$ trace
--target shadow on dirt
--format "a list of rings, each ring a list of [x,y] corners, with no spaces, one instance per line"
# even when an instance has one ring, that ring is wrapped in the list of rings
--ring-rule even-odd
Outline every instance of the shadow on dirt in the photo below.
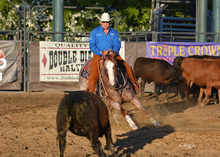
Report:
[[[115,135],[118,137],[114,145],[117,150],[118,157],[119,156],[124,156],[129,157],[136,152],[141,149],[147,144],[150,144],[153,140],[160,139],[161,139],[175,131],[174,130],[171,126],[165,126],[161,128],[154,128],[154,129],[146,127],[143,127],[137,130],[133,130],[125,134],[119,135]],[[123,150],[123,152],[119,153],[119,152]]]

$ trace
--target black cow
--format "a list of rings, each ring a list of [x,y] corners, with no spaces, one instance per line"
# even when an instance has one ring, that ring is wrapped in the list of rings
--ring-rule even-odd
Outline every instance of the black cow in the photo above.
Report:
[[[176,56],[173,62],[173,66],[175,70],[179,73],[181,73],[181,66],[182,62],[185,57],[179,56],[177,58]]]
[[[81,136],[84,136],[91,141],[91,145],[93,149],[98,155],[98,156],[102,157],[106,156],[102,149],[101,144],[98,138],[105,135],[106,139],[106,143],[114,156],[117,156],[114,150],[114,147],[112,141],[111,133],[111,129],[109,121],[109,117],[108,110],[104,102],[96,95],[92,93],[85,91],[76,91],[66,95],[62,99],[58,108],[56,120],[57,126],[57,133],[58,131],[57,140],[59,140],[60,157],[63,157],[66,144],[66,136],[68,129],[74,134]]]
[[[170,84],[175,82],[175,83],[179,82],[179,76],[180,76],[173,67],[173,66],[166,61],[164,60],[147,58],[143,57],[138,57],[135,62],[134,65],[134,70],[136,79],[139,79],[137,78],[141,77],[141,91],[142,100],[144,100],[144,90],[146,82],[150,83],[153,82],[155,83],[155,89],[156,97],[156,101],[160,101],[158,99],[159,88],[161,85],[166,87],[167,92],[165,101],[168,102],[169,88],[169,86]]]

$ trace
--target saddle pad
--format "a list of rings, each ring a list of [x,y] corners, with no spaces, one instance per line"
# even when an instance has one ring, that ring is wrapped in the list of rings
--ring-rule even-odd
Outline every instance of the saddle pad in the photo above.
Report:
[[[81,68],[83,68],[82,71],[81,76],[87,79],[88,80],[90,76],[91,70],[91,65],[92,67],[91,63],[91,59],[87,61],[84,65],[85,66]],[[99,64],[100,68],[99,66],[100,69],[103,64],[103,59],[100,59]]]
[[[82,77],[87,79],[88,80],[90,76],[91,70],[91,60],[92,59],[88,60],[82,68],[83,68],[81,74]]]
[[[86,69],[83,69],[81,75],[82,77],[87,79],[88,81],[90,74]]]

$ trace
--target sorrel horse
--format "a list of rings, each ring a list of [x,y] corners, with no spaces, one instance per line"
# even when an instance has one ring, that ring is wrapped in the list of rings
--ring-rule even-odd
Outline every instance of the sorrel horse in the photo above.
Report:
[[[157,122],[154,118],[150,116],[146,110],[144,108],[139,100],[135,95],[135,94],[132,83],[131,82],[126,75],[122,76],[123,80],[124,81],[121,81],[123,85],[119,85],[119,80],[118,76],[119,76],[117,73],[119,70],[116,59],[115,58],[116,53],[113,54],[115,55],[105,55],[101,61],[103,63],[99,70],[100,72],[99,80],[102,84],[101,88],[103,92],[99,92],[98,96],[103,95],[102,97],[103,99],[107,98],[108,101],[111,109],[113,108],[121,112],[121,113],[125,118],[129,125],[133,130],[138,129],[137,125],[136,125],[128,114],[126,110],[121,106],[124,103],[131,103],[139,110],[148,118],[149,118],[150,122],[156,126],[154,127],[158,127],[162,126],[161,124]],[[81,90],[87,90],[88,92],[88,84],[89,70],[91,66],[91,59],[84,64],[79,74],[79,85]],[[117,123],[118,122],[116,114],[113,115]],[[105,93],[103,94],[99,94],[100,93]]]

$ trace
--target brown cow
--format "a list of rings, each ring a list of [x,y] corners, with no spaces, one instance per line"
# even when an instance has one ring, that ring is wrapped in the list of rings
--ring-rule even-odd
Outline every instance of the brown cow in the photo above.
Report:
[[[181,66],[183,81],[184,79],[184,84],[186,99],[186,103],[188,106],[189,102],[189,91],[193,83],[194,83],[200,87],[202,88],[206,88],[206,95],[204,99],[201,104],[201,105],[205,106],[209,102],[209,98],[211,95],[211,91],[212,87],[216,87],[214,88],[218,89],[218,93],[220,94],[220,62],[219,60],[203,59],[185,58],[182,62]]]
[[[200,88],[200,91],[198,99],[198,104],[204,105],[201,103],[202,101],[203,94],[206,94],[206,88]],[[207,58],[203,58],[203,60],[209,61],[213,61],[214,58],[215,61],[219,61],[220,63],[220,57],[212,56],[211,56]],[[213,92],[212,90],[213,96],[213,100],[215,104],[217,104],[217,100],[216,89],[213,88]],[[218,91],[218,97],[219,99],[220,100],[220,94]],[[220,101],[219,100],[219,103],[220,103]]]
[[[99,142],[98,137],[105,135],[107,144],[112,153],[115,157],[117,156],[114,150],[111,134],[111,129],[109,121],[109,117],[108,110],[104,102],[96,95],[92,93],[85,91],[76,91],[67,95],[62,99],[58,108],[56,120],[57,126],[57,131],[58,133],[57,140],[59,140],[60,157],[63,157],[66,144],[66,135],[68,130],[75,134],[80,136],[84,136],[91,141],[91,145],[94,150],[98,155],[98,156],[102,157],[106,156],[102,149],[100,141]]]
[[[194,95],[199,93],[198,102],[198,104],[201,104],[201,102],[203,95],[205,92],[205,88],[200,88],[196,85],[194,84],[192,85],[193,91],[193,97]],[[175,58],[173,63],[173,67],[174,67],[176,71],[181,73],[181,64],[184,58],[185,59],[186,57],[184,57],[179,56]],[[187,56],[187,57],[188,58],[203,59],[209,59],[220,60],[220,57],[219,56],[215,56],[201,55],[203,56],[197,55],[193,55],[191,56]],[[213,88],[212,91],[213,100],[216,105],[217,103],[217,93],[215,88]]]

